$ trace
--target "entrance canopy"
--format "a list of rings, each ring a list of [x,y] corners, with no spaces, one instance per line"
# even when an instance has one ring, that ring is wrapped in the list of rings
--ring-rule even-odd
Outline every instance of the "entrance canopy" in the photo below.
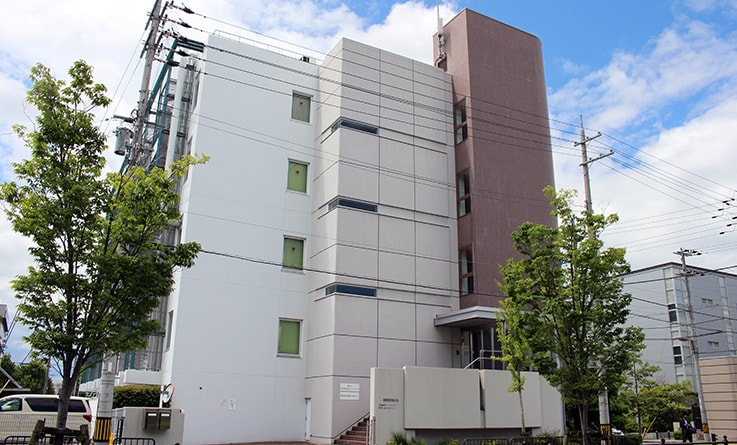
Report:
[[[434,326],[439,327],[445,327],[460,328],[477,326],[482,325],[487,325],[497,320],[497,312],[499,309],[486,306],[476,306],[468,308],[462,309],[444,314],[436,315],[434,322]]]

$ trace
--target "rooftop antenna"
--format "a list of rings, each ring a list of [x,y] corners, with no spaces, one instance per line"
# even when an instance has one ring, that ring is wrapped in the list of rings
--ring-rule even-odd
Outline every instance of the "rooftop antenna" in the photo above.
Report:
[[[440,0],[436,0],[437,21],[437,25],[438,47],[438,57],[436,62],[439,62],[445,59],[446,55],[444,51],[444,46],[445,40],[444,42],[443,20],[440,15]]]

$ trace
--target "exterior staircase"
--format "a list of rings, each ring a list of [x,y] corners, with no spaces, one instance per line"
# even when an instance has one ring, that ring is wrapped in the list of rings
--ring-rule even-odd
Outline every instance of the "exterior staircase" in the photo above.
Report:
[[[334,440],[334,445],[367,445],[369,436],[369,418],[365,417],[354,425],[353,427],[341,435],[338,439]]]

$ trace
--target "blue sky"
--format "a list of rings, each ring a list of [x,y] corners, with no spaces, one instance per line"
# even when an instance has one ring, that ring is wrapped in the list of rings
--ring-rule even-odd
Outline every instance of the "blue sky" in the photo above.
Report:
[[[691,260],[694,265],[721,269],[737,265],[737,234],[730,223],[737,214],[737,204],[726,206],[721,201],[737,198],[737,143],[734,136],[737,125],[737,0],[624,0],[615,2],[523,0],[507,1],[441,1],[440,12],[446,22],[462,8],[469,8],[536,35],[542,42],[553,136],[557,187],[582,189],[580,154],[574,144],[581,114],[589,136],[601,131],[604,135],[590,144],[590,156],[614,150],[615,154],[591,165],[593,206],[597,212],[618,213],[621,221],[603,236],[609,245],[626,246],[633,269],[678,260],[673,252],[681,248],[698,249],[705,254]],[[11,133],[10,124],[28,123],[34,111],[23,104],[25,79],[33,63],[43,62],[60,77],[76,59],[83,58],[95,67],[96,79],[108,85],[114,105],[100,114],[102,128],[111,135],[115,125],[107,119],[114,114],[127,114],[134,108],[141,74],[136,70],[145,21],[154,0],[131,0],[124,2],[26,0],[5,5],[0,21],[0,181],[11,178],[10,163],[29,154]],[[184,3],[201,15],[191,16],[172,11],[170,16],[208,31],[218,29],[255,39],[263,38],[247,29],[278,38],[274,45],[300,44],[319,53],[328,51],[340,37],[347,37],[430,63],[436,12],[436,1],[420,2],[309,0],[190,0]],[[13,315],[15,303],[8,281],[28,266],[27,242],[11,232],[7,221],[0,216],[0,302],[9,305]],[[27,351],[16,331],[8,344],[16,360]],[[193,39],[205,39],[199,31],[178,29]],[[119,158],[109,155],[111,168],[117,169]]]

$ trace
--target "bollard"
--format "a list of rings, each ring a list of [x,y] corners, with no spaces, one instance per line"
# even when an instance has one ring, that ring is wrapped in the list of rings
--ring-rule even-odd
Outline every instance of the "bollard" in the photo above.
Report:
[[[659,439],[661,440],[661,445],[665,445],[666,441],[666,439],[664,438]]]

